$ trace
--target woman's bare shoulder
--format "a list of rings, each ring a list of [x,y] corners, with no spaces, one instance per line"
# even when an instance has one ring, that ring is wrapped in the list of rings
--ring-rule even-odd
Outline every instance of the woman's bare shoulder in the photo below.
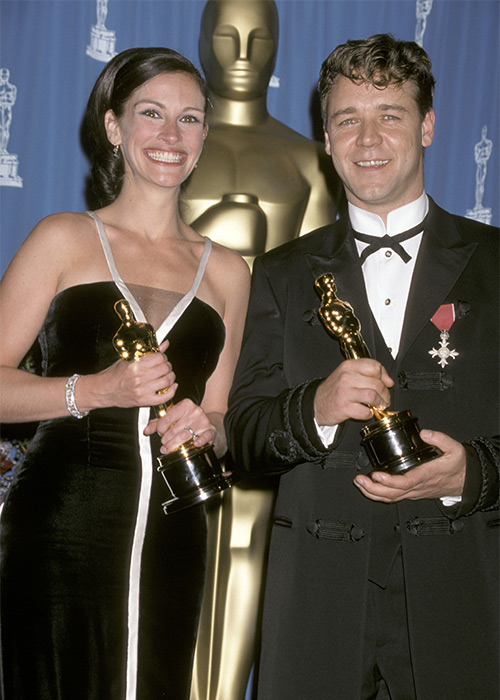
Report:
[[[224,300],[224,306],[226,313],[231,309],[238,309],[243,306],[246,308],[249,293],[250,283],[250,269],[247,263],[238,252],[216,243],[213,243],[210,270],[211,268],[210,277],[219,293]]]
[[[6,272],[5,278],[9,279],[14,278],[22,279],[26,275],[34,277],[43,276],[54,281],[60,281],[65,272],[79,267],[74,265],[90,247],[89,242],[92,238],[92,227],[95,226],[91,218],[83,213],[64,212],[48,215],[39,221],[24,241],[10,263]]]
[[[95,230],[95,225],[92,219],[86,213],[78,212],[62,212],[49,215],[40,220],[29,235],[34,238],[47,239],[56,239],[63,242],[66,238],[70,239],[80,235],[87,235],[89,231]]]
[[[244,275],[249,277],[250,273],[250,268],[239,252],[226,246],[220,244],[212,240],[212,255],[217,265],[228,269],[228,273],[231,274]]]

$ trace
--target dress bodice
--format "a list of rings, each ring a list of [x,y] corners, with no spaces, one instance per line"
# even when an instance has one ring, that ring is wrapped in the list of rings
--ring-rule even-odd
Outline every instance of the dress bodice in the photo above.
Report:
[[[119,358],[112,342],[121,322],[114,309],[114,303],[123,297],[114,282],[98,282],[90,284],[77,285],[64,290],[53,299],[39,337],[42,352],[43,372],[45,376],[69,376],[74,373],[85,374],[98,372],[109,366]],[[195,296],[167,334],[170,344],[166,354],[173,367],[179,387],[175,400],[190,396],[197,404],[201,402],[206,381],[214,370],[224,343],[225,331],[223,321],[214,309]]]

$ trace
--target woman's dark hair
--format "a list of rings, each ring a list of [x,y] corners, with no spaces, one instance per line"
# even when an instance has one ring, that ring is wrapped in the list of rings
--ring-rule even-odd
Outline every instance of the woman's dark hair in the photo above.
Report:
[[[398,40],[389,34],[377,34],[367,39],[359,40],[350,40],[336,48],[322,64],[318,86],[323,124],[326,125],[328,96],[338,77],[343,76],[356,83],[369,83],[375,87],[382,89],[390,85],[400,85],[408,81],[414,88],[414,95],[422,120],[432,107],[435,81],[431,71],[431,62],[427,52],[415,42]]]
[[[124,172],[123,158],[120,152],[114,156],[112,144],[108,140],[103,117],[110,108],[118,119],[123,115],[125,106],[132,93],[144,83],[162,73],[182,72],[191,75],[197,82],[205,100],[205,110],[208,100],[208,91],[205,81],[195,66],[178,52],[165,47],[148,47],[146,48],[132,48],[119,53],[109,61],[97,80],[89,98],[81,130],[82,145],[91,165],[91,173],[87,188],[87,203],[93,209],[108,205],[113,202],[121,190]]]

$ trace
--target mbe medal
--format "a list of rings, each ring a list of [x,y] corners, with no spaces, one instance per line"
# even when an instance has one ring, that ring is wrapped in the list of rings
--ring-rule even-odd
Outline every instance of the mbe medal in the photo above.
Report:
[[[439,357],[438,364],[444,368],[448,363],[448,359],[455,359],[459,354],[456,350],[452,350],[448,347],[449,331],[455,320],[455,311],[454,306],[452,303],[440,306],[438,310],[430,320],[437,328],[440,332],[440,346],[438,349],[434,348],[428,352],[433,357]]]

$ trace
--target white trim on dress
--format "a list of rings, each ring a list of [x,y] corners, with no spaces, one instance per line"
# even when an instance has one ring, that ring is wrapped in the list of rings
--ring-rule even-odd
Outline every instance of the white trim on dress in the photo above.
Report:
[[[142,433],[149,420],[150,408],[140,408],[138,418],[139,447],[141,462],[141,481],[137,516],[132,546],[129,576],[128,611],[127,670],[126,700],[137,700],[138,647],[139,643],[139,609],[141,564],[152,485],[153,461],[150,438]],[[212,241],[205,236],[205,244],[196,275],[190,289],[179,301],[162,323],[156,333],[158,338],[163,339],[182,315],[195,296],[201,282],[212,247]],[[145,315],[135,298],[119,274],[103,223],[95,212],[86,212],[95,222],[106,260],[114,282],[130,305],[138,322],[147,322]],[[143,468],[143,465],[150,465],[150,468]]]

